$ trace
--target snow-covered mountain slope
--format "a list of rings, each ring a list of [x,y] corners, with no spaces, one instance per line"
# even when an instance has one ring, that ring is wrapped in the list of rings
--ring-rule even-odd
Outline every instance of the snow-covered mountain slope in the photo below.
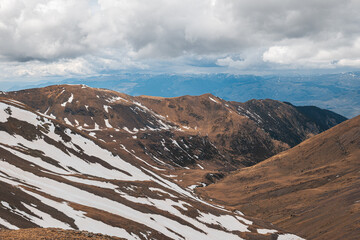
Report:
[[[0,103],[0,227],[11,229],[38,227],[53,227],[67,229],[79,229],[129,239],[276,239],[298,239],[294,235],[285,233],[262,221],[244,216],[239,212],[231,212],[220,206],[213,205],[202,200],[173,182],[160,165],[143,160],[132,151],[121,145],[121,150],[116,150],[110,145],[90,136],[76,128],[51,118],[51,116],[35,112],[22,103],[8,98],[1,98]],[[71,95],[63,105],[71,104],[76,98]]]

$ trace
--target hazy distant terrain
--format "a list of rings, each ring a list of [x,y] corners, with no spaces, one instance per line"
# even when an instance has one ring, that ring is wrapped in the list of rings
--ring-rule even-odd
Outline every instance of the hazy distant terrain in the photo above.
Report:
[[[159,75],[143,74],[128,74],[75,79],[67,79],[57,83],[62,84],[85,84],[91,87],[106,88],[133,95],[146,95],[168,97],[187,95],[198,95],[206,93],[211,93],[226,100],[241,101],[246,101],[250,99],[262,99],[269,98],[282,101],[288,101],[295,105],[312,105],[331,110],[350,118],[360,114],[360,72],[331,74],[323,75],[299,76],[265,76],[243,75],[216,74],[186,75],[163,74]],[[46,82],[38,85],[28,86],[26,88],[33,87],[45,86],[53,83]],[[22,86],[13,87],[8,90],[16,90],[25,88],[22,84]]]

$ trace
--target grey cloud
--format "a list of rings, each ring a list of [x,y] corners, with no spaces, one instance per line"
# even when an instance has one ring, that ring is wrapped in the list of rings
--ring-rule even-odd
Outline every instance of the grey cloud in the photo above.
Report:
[[[87,45],[82,43],[82,40],[87,34],[80,29],[79,24],[86,19],[87,15],[78,10],[81,9],[86,9],[87,5],[85,1],[36,1],[30,0],[26,1],[12,0],[10,1],[0,1],[0,54],[7,57],[11,60],[25,61],[26,60],[45,60],[61,58],[71,58],[86,53],[88,49]]]
[[[244,0],[240,1],[232,0],[135,0],[127,1],[105,0],[94,1],[80,0],[0,0],[0,53],[2,61],[36,61],[46,64],[64,59],[88,59],[95,62],[111,62],[112,66],[120,66],[114,63],[138,61],[140,66],[142,61],[157,60],[167,60],[176,62],[176,58],[187,56],[215,56],[224,67],[227,63],[231,68],[249,68],[266,64],[310,67],[335,67],[339,64],[355,66],[360,58],[360,18],[357,11],[360,7],[360,2],[355,0],[306,0],[302,1],[292,0]],[[245,61],[239,61],[227,56],[238,56]]]

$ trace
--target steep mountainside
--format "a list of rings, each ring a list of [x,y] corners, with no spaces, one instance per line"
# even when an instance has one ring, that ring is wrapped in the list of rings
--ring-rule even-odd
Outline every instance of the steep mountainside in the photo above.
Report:
[[[142,159],[136,152],[120,144],[121,149],[117,150],[113,146],[87,134],[74,127],[67,125],[44,114],[38,113],[20,102],[7,98],[1,98],[0,106],[0,227],[11,229],[44,227],[82,230],[130,239],[280,239],[294,239],[295,235],[287,234],[271,225],[259,220],[245,216],[240,212],[232,212],[221,207],[204,201],[173,182],[166,169],[152,161]],[[5,236],[9,233],[0,231],[0,236]],[[22,234],[23,230],[13,234]],[[66,98],[68,104],[73,102]],[[100,116],[94,116],[94,121]],[[154,123],[153,127],[161,123]],[[173,127],[165,124],[161,126]],[[60,234],[72,234],[64,232]]]
[[[243,103],[233,103],[238,106],[238,110],[242,113],[258,123],[258,126],[268,132],[272,138],[279,140],[288,144],[292,147],[312,136],[328,129],[346,120],[346,118],[340,115],[330,111],[311,106],[306,106],[302,107],[294,106],[288,103],[285,104],[282,102],[265,99],[267,100],[253,100]]]
[[[332,112],[323,112],[320,118],[311,118],[309,114],[305,114],[296,107],[275,100],[252,100],[246,103],[228,102],[209,94],[198,96],[186,96],[174,98],[162,98],[142,96],[135,97],[108,90],[90,88],[83,85],[58,85],[44,88],[32,89],[15,92],[3,93],[9,97],[21,101],[42,113],[47,114],[66,124],[71,125],[106,143],[117,150],[120,143],[140,154],[144,158],[149,157],[155,162],[174,167],[188,167],[194,169],[220,170],[224,171],[233,170],[243,166],[250,166],[301,142],[307,138],[339,123],[346,119]],[[325,118],[328,124],[324,127]],[[320,108],[314,112],[321,112]]]
[[[283,228],[310,239],[358,239],[360,235],[360,133],[360,115],[307,140],[291,149],[274,156],[254,166],[242,169],[219,182],[205,188],[197,189],[202,195],[207,196],[217,202],[252,215],[268,219]]]

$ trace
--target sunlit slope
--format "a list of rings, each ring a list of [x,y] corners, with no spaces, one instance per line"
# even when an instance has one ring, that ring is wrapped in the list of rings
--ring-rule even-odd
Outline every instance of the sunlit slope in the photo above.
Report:
[[[241,169],[236,173],[229,176],[219,183],[211,185],[198,191],[220,203],[242,210],[248,214],[267,219],[283,228],[310,239],[357,239],[360,235],[360,159],[360,115],[307,140],[299,145],[252,167]]]

